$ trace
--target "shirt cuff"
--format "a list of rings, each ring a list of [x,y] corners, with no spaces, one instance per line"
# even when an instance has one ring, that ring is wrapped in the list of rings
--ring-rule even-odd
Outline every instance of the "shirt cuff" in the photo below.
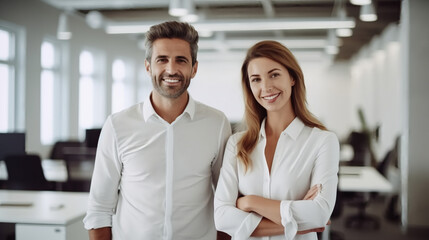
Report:
[[[88,230],[93,229],[95,229],[105,227],[111,227],[112,225],[111,217],[106,218],[104,215],[99,215],[96,218],[97,214],[88,215],[88,213],[83,220],[84,226],[84,228]]]
[[[282,225],[283,225],[285,229],[284,228],[285,239],[288,240],[293,240],[296,235],[298,230],[297,223],[293,216],[291,208],[292,201],[281,201],[280,209],[281,219]]]
[[[259,215],[254,213],[249,213],[249,215],[245,218],[233,237],[234,240],[245,240],[249,239],[251,235],[259,224],[263,217]]]

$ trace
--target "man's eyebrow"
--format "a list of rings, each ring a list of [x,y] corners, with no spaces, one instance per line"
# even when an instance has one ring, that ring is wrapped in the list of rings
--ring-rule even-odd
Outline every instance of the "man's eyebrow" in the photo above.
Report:
[[[185,56],[177,56],[176,59],[184,59],[188,61],[190,60]]]

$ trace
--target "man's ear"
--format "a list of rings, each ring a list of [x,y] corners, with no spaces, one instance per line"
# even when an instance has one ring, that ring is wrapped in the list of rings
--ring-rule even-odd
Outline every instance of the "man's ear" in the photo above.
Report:
[[[150,72],[150,65],[149,60],[148,62],[146,58],[145,60],[145,67],[147,72]]]
[[[196,61],[194,65],[192,67],[192,77],[190,78],[194,78],[197,72],[198,66],[198,61]]]

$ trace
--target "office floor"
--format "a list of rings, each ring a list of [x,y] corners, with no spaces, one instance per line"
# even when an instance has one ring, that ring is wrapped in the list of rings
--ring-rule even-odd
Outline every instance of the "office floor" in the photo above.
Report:
[[[372,215],[377,216],[380,220],[380,227],[378,230],[374,230],[367,228],[345,228],[345,219],[349,216],[357,213],[357,208],[349,206],[345,206],[341,215],[337,218],[332,220],[331,228],[333,232],[339,233],[343,240],[382,240],[386,239],[393,240],[428,240],[429,236],[423,236],[415,235],[411,236],[403,233],[401,229],[401,225],[399,221],[396,222],[387,220],[384,216],[384,211],[386,207],[386,201],[384,197],[379,197],[372,201],[369,205],[366,212]],[[331,240],[337,240],[337,238],[331,238]]]

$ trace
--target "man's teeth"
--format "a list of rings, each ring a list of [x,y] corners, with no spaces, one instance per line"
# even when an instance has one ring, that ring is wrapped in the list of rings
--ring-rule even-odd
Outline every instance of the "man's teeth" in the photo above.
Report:
[[[271,100],[277,97],[279,94],[275,94],[277,95],[266,96],[268,97],[263,97],[263,99],[267,100]]]
[[[171,83],[176,83],[180,81],[176,79],[175,79],[164,79],[164,81]]]

